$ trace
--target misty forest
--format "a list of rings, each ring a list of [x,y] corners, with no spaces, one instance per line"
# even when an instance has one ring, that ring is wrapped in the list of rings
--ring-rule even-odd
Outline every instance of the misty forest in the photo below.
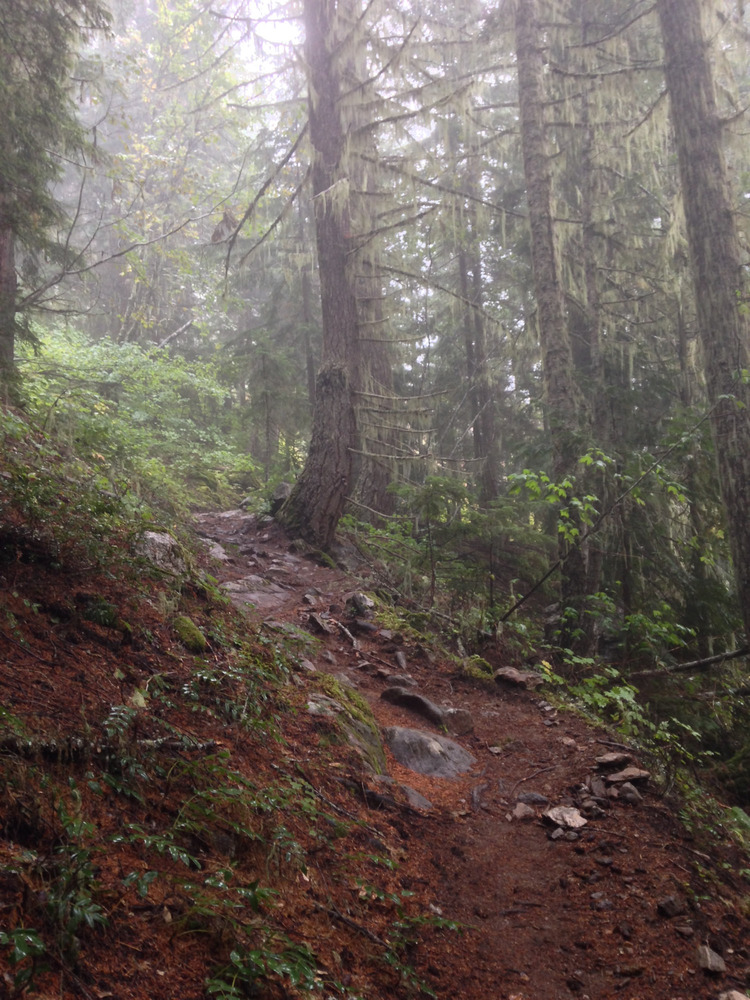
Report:
[[[182,621],[181,642],[209,672],[199,601],[222,603],[216,572],[197,554],[194,519],[231,511],[278,532],[320,572],[366,570],[359,616],[430,639],[478,691],[499,665],[537,674],[545,696],[609,731],[614,746],[636,747],[669,795],[716,804],[694,826],[716,825],[723,843],[750,844],[750,135],[750,12],[740,0],[463,0],[0,0],[0,647],[8,651],[0,691],[3,850],[0,868],[0,934],[11,997],[50,977],[50,996],[146,996],[136,991],[88,992],[82,941],[115,924],[113,900],[95,892],[103,826],[85,806],[94,784],[139,810],[138,782],[162,780],[167,701],[178,690],[245,692],[255,725],[280,696],[268,640],[210,633],[213,650],[257,642],[253,680],[233,669],[181,685],[137,679],[145,664],[116,667],[121,694],[68,720],[20,698],[19,665],[56,661],[73,622],[83,645],[120,643],[130,657],[158,656],[157,627],[138,614]],[[239,944],[193,997],[293,996],[319,987],[301,945],[265,927],[251,972]],[[127,849],[142,860],[120,878],[134,899],[153,899],[159,868],[145,853],[190,869],[177,825],[159,842],[144,818]],[[36,839],[72,881],[58,906],[59,932],[45,906],[28,902],[49,869],[7,847]],[[170,535],[182,554],[177,571],[143,567],[143,533]],[[229,761],[213,756],[211,777],[199,772],[194,742],[182,777],[189,788],[235,787]],[[374,996],[429,992],[402,955],[398,981]],[[263,913],[266,892],[256,881],[241,904]],[[99,755],[96,766],[71,750],[73,735]],[[341,974],[325,995],[352,997]],[[105,759],[116,742],[118,767],[107,771]]]

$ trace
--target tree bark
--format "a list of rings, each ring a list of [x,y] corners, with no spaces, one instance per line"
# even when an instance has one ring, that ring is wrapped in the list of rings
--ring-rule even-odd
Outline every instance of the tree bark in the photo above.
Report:
[[[746,636],[750,640],[750,519],[747,515],[747,499],[750,494],[750,391],[747,384],[750,367],[750,327],[748,323],[746,287],[727,171],[722,148],[722,127],[718,113],[706,33],[702,30],[702,0],[658,0],[657,5],[665,54],[665,76],[670,97],[698,320],[722,497],[727,516],[730,544]]]
[[[339,48],[343,14],[337,5],[325,0],[304,0],[305,53],[308,70],[310,136],[312,147],[312,180],[323,327],[322,364],[317,377],[312,435],[307,461],[287,501],[277,516],[282,524],[314,545],[324,549],[330,546],[348,494],[352,475],[352,450],[356,442],[355,394],[359,360],[359,337],[354,281],[351,271],[351,240],[346,155],[347,124],[342,99],[342,71]]]
[[[15,264],[15,235],[11,226],[5,218],[0,206],[0,384],[6,385],[12,381],[15,371],[15,342],[17,291],[17,278]]]
[[[572,475],[577,457],[578,407],[571,351],[554,239],[550,176],[544,118],[544,70],[542,41],[543,35],[539,25],[536,0],[517,0],[515,26],[521,136],[530,230],[532,267],[536,300],[548,423],[554,456],[554,478],[558,482]],[[584,557],[580,547],[558,535],[558,544],[561,567],[561,604],[563,613],[556,641],[563,647],[575,648],[585,623],[581,610],[586,596],[587,575]]]

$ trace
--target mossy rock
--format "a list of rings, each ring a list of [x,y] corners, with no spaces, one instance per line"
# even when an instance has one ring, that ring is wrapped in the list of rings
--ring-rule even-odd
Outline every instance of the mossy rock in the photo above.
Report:
[[[480,656],[475,655],[462,660],[460,673],[463,678],[473,681],[483,686],[490,688],[495,688],[494,674],[494,670],[492,666]]]
[[[183,645],[191,652],[197,654],[205,652],[208,648],[208,641],[201,631],[189,617],[184,615],[180,615],[175,618],[173,622],[173,628]]]
[[[357,691],[330,674],[321,673],[315,676],[316,686],[341,709],[334,720],[347,742],[357,749],[367,767],[376,774],[386,774],[387,766],[384,749],[379,728],[369,704]]]

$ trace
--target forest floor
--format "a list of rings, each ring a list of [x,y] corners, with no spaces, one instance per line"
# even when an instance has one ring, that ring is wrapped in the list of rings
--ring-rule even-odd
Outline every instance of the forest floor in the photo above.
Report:
[[[262,645],[301,640],[298,666],[281,693],[268,689],[275,730],[249,730],[176,698],[194,676],[196,660],[173,633],[162,585],[141,580],[140,593],[105,574],[71,579],[22,547],[0,569],[9,608],[0,633],[1,757],[5,786],[0,804],[0,931],[38,926],[45,940],[51,935],[49,899],[65,899],[63,920],[77,921],[75,907],[55,887],[75,810],[88,824],[77,831],[87,853],[78,857],[78,900],[99,899],[106,922],[78,920],[68,940],[63,926],[34,976],[39,997],[189,1000],[206,997],[205,977],[232,952],[237,919],[223,920],[215,900],[200,907],[196,887],[180,877],[180,855],[146,850],[147,837],[122,839],[117,830],[180,830],[207,887],[230,869],[239,878],[253,872],[278,895],[258,903],[259,915],[242,925],[241,933],[262,935],[268,949],[287,941],[312,947],[322,997],[407,997],[429,989],[441,1000],[515,1000],[711,998],[750,986],[750,891],[741,871],[748,864],[727,841],[682,824],[679,805],[649,781],[637,806],[616,800],[575,834],[552,838],[540,806],[524,820],[511,816],[521,793],[537,793],[553,806],[578,804],[580,787],[618,740],[547,701],[542,692],[475,684],[420,638],[378,625],[357,629],[346,608],[352,594],[374,585],[367,573],[328,568],[295,553],[275,523],[238,511],[198,516],[198,531],[214,549],[207,562]],[[379,787],[306,703],[322,672],[346,677],[371,706],[379,725],[438,731],[412,712],[380,697],[403,674],[432,702],[470,711],[474,731],[453,738],[477,759],[471,770],[451,780],[425,777],[387,757],[393,788]],[[258,819],[258,845],[248,843],[238,822],[212,832],[177,824],[195,798],[199,765],[219,748],[222,764],[260,790],[283,778],[306,804],[302,811],[279,800],[273,838]],[[96,738],[117,705],[139,709],[127,739],[160,757],[129,778],[139,790],[102,785]],[[225,996],[299,996],[305,984],[259,960],[254,974],[233,982],[224,974]],[[220,614],[199,588],[185,589],[179,603],[210,639],[200,669],[223,663]],[[121,610],[129,629],[98,624],[79,610],[95,598]],[[0,997],[14,995],[14,977],[30,960],[11,965],[7,950],[0,958]],[[75,795],[44,806],[45,773],[75,789]],[[400,786],[413,788],[432,804],[425,810],[411,807]],[[700,966],[703,945],[724,969],[709,972]],[[192,743],[161,741],[166,727]],[[23,722],[27,750],[13,735]],[[169,697],[156,698],[157,678]],[[90,751],[76,757],[82,740]]]

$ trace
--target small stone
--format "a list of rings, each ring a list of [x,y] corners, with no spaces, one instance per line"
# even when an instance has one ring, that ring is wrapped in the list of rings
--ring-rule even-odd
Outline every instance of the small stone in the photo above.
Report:
[[[621,771],[606,776],[606,781],[611,784],[622,784],[628,782],[640,782],[645,783],[651,776],[649,771],[633,766],[625,768]]]
[[[594,799],[606,797],[606,786],[602,778],[598,776],[592,775],[586,779],[586,784]]]
[[[566,746],[570,748],[577,748],[577,744],[574,738],[568,737],[561,737],[561,742]]]
[[[591,908],[597,911],[609,911],[614,909],[614,904],[609,899],[603,898],[591,902]]]
[[[643,801],[643,797],[631,782],[626,782],[619,786],[619,800],[634,806],[641,804]]]
[[[536,813],[532,806],[518,800],[512,812],[512,819],[519,821],[530,821],[536,819]]]
[[[561,827],[557,827],[548,834],[548,839],[555,841],[563,839],[565,831]]]
[[[321,654],[321,659],[332,665],[336,665],[336,658],[332,652],[328,650],[324,650]]]
[[[545,796],[539,793],[531,791],[520,793],[517,797],[517,802],[524,803],[528,805],[543,807],[549,805],[549,799]]]
[[[375,635],[379,630],[378,626],[374,623],[361,618],[356,618],[352,623],[352,628],[361,633],[369,635]]]
[[[700,968],[709,973],[716,974],[724,973],[726,970],[726,964],[724,959],[707,945],[703,945],[698,948],[698,963]]]
[[[444,722],[450,732],[455,735],[466,735],[472,733],[474,729],[474,721],[472,715],[467,709],[457,708],[446,708],[443,713]]]
[[[748,1000],[747,994],[741,992],[736,990],[730,990],[720,994],[717,1000]]]
[[[662,899],[657,902],[657,911],[660,915],[669,919],[682,914],[686,912],[686,905],[685,901],[674,896],[670,895]]]
[[[308,616],[308,623],[313,626],[315,630],[322,634],[335,635],[337,631],[335,626],[330,621],[326,620],[323,616],[316,613],[310,613]]]
[[[584,973],[580,970],[576,970],[567,978],[566,983],[569,989],[574,992],[579,992],[585,985]]]
[[[371,614],[375,606],[374,601],[362,592],[355,592],[347,601],[347,605],[351,606],[357,616],[364,618]]]
[[[686,939],[691,937],[695,932],[694,927],[689,924],[681,924],[679,925],[675,925],[675,930],[677,934]],[[747,998],[743,996],[743,1000],[747,1000]]]
[[[579,829],[587,825],[587,821],[581,814],[579,810],[573,807],[563,806],[558,806],[547,809],[543,814],[543,818],[550,822],[567,829]]]
[[[404,652],[399,649],[395,654],[395,659],[396,663],[401,670],[406,670],[408,665],[406,656]]]
[[[631,762],[632,758],[631,754],[624,752],[609,752],[595,758],[595,762],[600,768],[617,767],[625,766]]]
[[[533,689],[544,683],[544,676],[535,672],[518,670],[512,667],[502,668],[495,672],[494,678],[497,683],[508,682],[529,690]]]
[[[392,684],[403,687],[417,687],[418,685],[415,679],[408,675],[390,674],[389,679]]]

